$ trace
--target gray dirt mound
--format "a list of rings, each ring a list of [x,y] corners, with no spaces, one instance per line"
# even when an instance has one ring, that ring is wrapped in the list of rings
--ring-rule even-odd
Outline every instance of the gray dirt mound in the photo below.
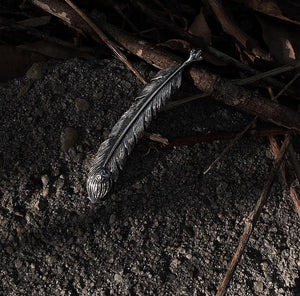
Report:
[[[142,86],[122,64],[115,60],[89,61],[73,60],[44,64],[44,77],[34,82],[29,91],[21,97],[17,95],[27,82],[24,77],[0,86],[0,153],[1,197],[0,218],[1,260],[0,275],[1,279],[0,294],[5,295],[214,295],[235,249],[244,226],[244,219],[253,208],[272,164],[272,157],[266,139],[241,140],[226,156],[217,167],[206,175],[201,174],[223,149],[227,143],[199,144],[183,148],[161,149],[145,138],[138,144],[108,199],[94,206],[88,201],[85,188],[86,177],[93,155],[116,121],[128,107]],[[299,221],[286,188],[278,180],[234,276],[227,295],[299,295],[300,277]],[[205,98],[159,114],[149,130],[169,138],[214,130],[241,130],[252,118]]]

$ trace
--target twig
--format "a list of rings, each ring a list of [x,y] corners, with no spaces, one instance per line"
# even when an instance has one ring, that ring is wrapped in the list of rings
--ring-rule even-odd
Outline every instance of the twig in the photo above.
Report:
[[[102,40],[117,56],[136,76],[140,81],[145,84],[147,83],[139,73],[130,63],[127,59],[125,55],[119,50],[114,42],[110,41],[104,32],[98,28],[92,20],[84,13],[70,0],[65,0],[66,3],[71,7],[81,16],[84,21],[88,23],[88,24],[97,34]]]
[[[200,93],[202,94],[197,94],[181,99],[167,103],[167,105],[162,109],[165,111],[169,110],[173,108],[189,102],[196,100],[200,98],[204,98],[209,96],[211,94],[206,94]]]
[[[257,74],[253,76],[243,79],[237,79],[231,80],[231,82],[237,85],[243,85],[252,83],[265,78],[268,77],[276,75],[289,71],[293,70],[299,67],[300,67],[300,60],[295,60],[288,64],[262,73]],[[282,88],[285,89],[282,91],[284,91],[300,76],[298,76],[288,85],[286,85]]]
[[[230,144],[228,144],[222,152],[210,165],[203,173],[203,174],[207,174],[224,156],[230,149],[232,147],[238,142],[251,127],[255,124],[257,120],[257,115],[245,128],[243,131],[238,134],[237,135]]]
[[[43,32],[31,27],[25,26],[19,23],[20,22],[14,22],[16,23],[11,23],[7,24],[4,26],[0,27],[0,30],[19,30],[26,31],[26,34],[37,37],[37,38],[41,38],[50,42],[58,44],[65,47],[72,48],[74,49],[74,45],[72,43],[65,41],[62,40],[55,37],[52,37]]]
[[[293,165],[295,172],[296,177],[298,180],[299,185],[300,183],[300,168],[299,163],[297,159],[295,151],[292,144],[290,145],[288,150],[291,162]]]
[[[222,152],[211,164],[203,173],[203,174],[207,174],[224,156],[230,149],[232,147],[236,144],[251,127],[253,125],[254,125],[257,120],[257,115],[253,120],[242,132],[238,134],[232,142],[228,145],[225,148]],[[269,136],[270,143],[274,154],[276,158],[276,156],[279,152],[279,148],[276,139],[273,137]],[[298,73],[277,95],[274,99],[275,100],[299,77],[300,73]],[[282,176],[285,182],[286,182],[285,169],[285,163],[283,162],[281,166],[281,170]],[[299,62],[299,67],[300,65],[300,60]]]
[[[196,87],[206,93],[211,93],[215,99],[245,112],[256,115],[261,118],[272,122],[276,124],[284,126],[288,128],[293,128],[300,131],[300,118],[297,112],[293,111],[287,107],[276,104],[267,99],[244,88],[232,84],[227,80],[223,79],[219,76],[205,70],[192,67],[190,73]],[[145,41],[130,35],[107,23],[106,24],[102,24],[105,30],[115,39],[127,49],[149,63],[159,68],[166,68],[182,62],[182,59],[171,53],[154,47]]]
[[[240,239],[238,246],[234,255],[233,256],[226,273],[221,284],[218,289],[216,296],[220,296],[224,295],[237,265],[239,262],[245,249],[251,235],[256,224],[258,220],[263,207],[265,204],[270,193],[273,182],[275,177],[284,158],[284,156],[290,143],[290,135],[287,135],[282,145],[278,156],[275,160],[272,168],[270,172],[267,180],[264,186],[261,194],[255,206],[253,211],[251,212],[246,220],[245,225],[244,231]]]
[[[218,132],[216,133],[210,133],[203,135],[193,136],[187,137],[177,138],[170,140],[168,145],[166,148],[174,147],[178,147],[197,144],[202,143],[208,143],[216,141],[226,141],[235,139],[240,132],[236,133]],[[272,127],[270,128],[250,129],[244,134],[244,138],[248,138],[265,137],[272,135],[274,136],[277,135],[293,134],[293,131],[284,128],[278,127]]]
[[[275,136],[273,136],[269,135],[268,139],[269,137],[270,146],[272,150],[274,157],[276,158],[280,150],[280,145],[277,140]],[[286,163],[287,162],[283,161],[280,168],[281,174],[283,180],[285,185],[287,185],[286,168]],[[290,146],[288,147],[291,147],[291,143]]]
[[[295,80],[297,80],[300,75],[300,72],[296,74],[286,85],[273,99],[274,101],[278,101],[277,100],[289,87]],[[300,66],[300,61],[298,61],[299,65],[297,66]]]
[[[159,134],[154,134],[145,132],[144,135],[147,138],[153,141],[160,143],[164,145],[168,145],[169,143],[168,139],[163,137]]]
[[[299,188],[299,184],[295,185],[297,184],[291,184],[290,189],[290,194],[294,204],[296,210],[299,216],[300,219],[300,200],[298,192],[296,188]]]
[[[238,68],[248,73],[255,74],[259,74],[260,72],[232,57],[204,43],[204,41],[200,38],[192,35],[178,26],[174,23],[167,20],[158,14],[153,12],[153,10],[147,7],[139,1],[134,1],[133,4],[143,12],[148,18],[152,20],[153,24],[155,24],[163,28],[171,33],[176,35],[183,39],[188,41],[195,46],[203,49],[204,53],[204,59],[210,60],[208,55],[211,55],[219,59],[226,64],[233,65]],[[284,88],[284,83],[273,78],[269,77],[265,77],[262,79],[269,84],[275,87],[280,88]]]
[[[259,47],[258,42],[241,30],[234,21],[232,17],[228,15],[221,1],[217,0],[207,0],[207,1],[213,10],[218,19],[221,24],[224,31],[235,38],[239,43],[243,45],[244,48],[251,52],[256,56],[262,58],[266,60],[270,60],[270,54],[266,52]]]
[[[293,147],[293,146],[292,142],[288,147],[289,157],[291,164],[287,162],[283,162],[281,168],[281,173],[283,178],[286,183],[286,171],[285,169],[287,164],[289,167],[292,165],[294,169],[296,178],[298,180],[298,184],[300,184],[300,168],[299,163],[297,160],[296,154]],[[292,183],[290,186],[290,194],[296,210],[298,214],[300,218],[300,200],[298,194]],[[269,92],[272,100],[275,101],[282,95],[295,80],[299,77],[300,73],[297,73],[275,97],[271,89],[269,89]],[[275,137],[269,136],[269,138],[274,155],[276,155],[278,149],[278,145],[277,141]]]
[[[232,84],[228,81],[213,73],[197,68],[191,68],[190,73],[196,87],[205,93],[212,93],[212,97],[219,101],[245,112],[256,115],[265,120],[270,121],[276,124],[300,131],[300,118],[298,113],[284,106],[271,102],[262,96],[254,93],[244,88]],[[177,56],[171,53],[153,46],[142,39],[128,34],[114,26],[101,22],[102,28],[126,49],[143,59],[147,62],[159,68],[166,68],[182,62],[183,60]],[[78,19],[78,15],[67,5],[62,5],[65,3],[55,0],[31,0],[32,3],[65,21],[73,27],[88,33],[97,40],[94,32],[82,19]]]

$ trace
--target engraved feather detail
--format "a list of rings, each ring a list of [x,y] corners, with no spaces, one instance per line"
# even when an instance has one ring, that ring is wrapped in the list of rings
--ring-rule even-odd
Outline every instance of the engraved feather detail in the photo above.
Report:
[[[122,170],[129,155],[137,142],[143,135],[144,131],[149,125],[153,117],[159,112],[176,89],[181,86],[182,71],[185,66],[194,61],[199,61],[202,59],[201,54],[201,50],[192,50],[188,59],[180,65],[175,66],[159,71],[157,75],[147,84],[131,106],[122,116],[118,122],[116,123],[107,139],[101,144],[88,175],[87,184],[88,197],[93,202],[105,197],[112,187],[113,183],[117,180],[120,170]]]

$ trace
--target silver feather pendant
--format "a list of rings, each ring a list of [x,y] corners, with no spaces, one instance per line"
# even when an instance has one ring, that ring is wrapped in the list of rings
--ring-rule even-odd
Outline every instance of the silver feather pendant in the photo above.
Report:
[[[107,139],[101,144],[88,175],[87,184],[88,197],[93,202],[105,197],[118,177],[119,171],[123,169],[127,158],[137,142],[143,135],[144,131],[149,125],[153,117],[159,112],[176,89],[180,88],[183,68],[193,61],[198,61],[202,60],[201,54],[201,50],[195,50],[191,50],[189,58],[181,64],[159,71],[157,75],[145,87],[130,108],[126,111],[115,125]]]

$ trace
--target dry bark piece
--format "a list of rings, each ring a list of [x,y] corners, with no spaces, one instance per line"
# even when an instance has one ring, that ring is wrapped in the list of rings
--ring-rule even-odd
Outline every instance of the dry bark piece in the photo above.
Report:
[[[148,133],[146,132],[145,131],[144,136],[147,138],[155,142],[156,142],[160,143],[164,145],[168,145],[169,143],[168,139],[163,137],[159,134]]]
[[[272,102],[260,95],[255,94],[244,88],[233,85],[219,76],[204,70],[193,68],[189,71],[197,88],[206,93],[211,93],[215,99],[245,112],[256,115],[265,120],[270,121],[276,124],[300,131],[300,118],[298,113],[288,108]],[[143,59],[150,64],[162,69],[182,63],[182,59],[171,53],[157,48],[143,40],[135,36],[128,34],[114,26],[101,22],[101,27],[126,49]],[[34,4],[61,18],[74,27],[78,27],[80,31],[85,31],[98,40],[99,40],[93,31],[82,19],[78,19],[78,15],[73,12],[67,5],[56,0],[31,0]]]

